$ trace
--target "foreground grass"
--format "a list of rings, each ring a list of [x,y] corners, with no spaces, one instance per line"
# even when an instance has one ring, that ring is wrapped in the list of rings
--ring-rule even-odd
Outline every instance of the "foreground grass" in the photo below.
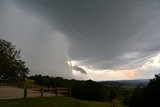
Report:
[[[36,98],[20,99],[16,99],[4,100],[0,100],[0,107],[111,107],[112,104],[111,103],[101,102],[85,101],[79,100],[69,97],[48,97],[44,98]],[[124,106],[119,106],[122,107],[126,107]]]
[[[84,101],[82,102],[88,105],[88,107],[127,107],[129,107],[121,104],[116,105],[118,104],[114,104],[110,102],[100,102],[88,101]],[[114,105],[115,106],[113,106],[113,105]]]

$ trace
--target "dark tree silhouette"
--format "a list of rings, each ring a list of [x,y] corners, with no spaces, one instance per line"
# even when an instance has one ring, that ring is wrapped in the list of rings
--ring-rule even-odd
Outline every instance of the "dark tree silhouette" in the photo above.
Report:
[[[155,78],[150,80],[150,81],[146,87],[142,89],[138,88],[136,89],[134,94],[133,95],[130,100],[130,106],[133,107],[159,107],[159,103],[160,99],[159,101],[160,95],[160,73],[159,75],[155,75]]]
[[[12,45],[12,43],[2,39],[0,39],[0,78],[1,82],[2,80],[5,81],[3,80],[12,81],[20,81],[25,79],[23,78],[26,78],[27,73],[28,75],[29,70],[27,67],[26,69],[25,62],[20,59],[20,51],[22,50],[16,50],[16,46],[14,45]]]
[[[157,90],[155,89],[160,90],[160,74],[157,75],[155,75],[155,78],[150,80],[149,84],[147,85],[147,89],[152,89]]]

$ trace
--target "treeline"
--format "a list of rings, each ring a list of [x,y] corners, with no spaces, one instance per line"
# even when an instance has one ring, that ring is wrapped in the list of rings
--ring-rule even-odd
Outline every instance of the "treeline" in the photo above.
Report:
[[[85,80],[87,81],[81,80],[76,80],[72,79],[72,80],[65,79],[61,77],[53,77],[38,75],[34,75],[36,76],[31,76],[27,78],[30,79],[34,80],[34,83],[40,85],[40,86],[55,87],[70,87],[72,91],[71,92],[71,96],[78,99],[83,100],[101,101],[112,101],[112,100],[117,98],[119,99],[123,99],[124,97],[125,96],[129,94],[131,92],[128,90],[121,90],[121,88],[119,87],[109,87],[106,85],[104,85],[100,82],[96,82],[92,80]]]

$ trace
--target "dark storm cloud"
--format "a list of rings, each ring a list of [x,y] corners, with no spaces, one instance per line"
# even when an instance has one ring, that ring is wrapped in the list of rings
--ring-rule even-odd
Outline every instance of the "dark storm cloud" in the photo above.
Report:
[[[87,74],[87,72],[82,68],[77,65],[75,66],[72,67],[72,68],[77,71],[79,71],[83,74]]]
[[[67,41],[69,45],[67,50],[71,60],[80,61],[82,65],[90,66],[100,69],[115,69],[134,68],[139,65],[147,58],[150,53],[158,52],[160,49],[160,41],[159,43],[160,35],[160,1],[156,0],[101,0],[7,0],[7,2],[10,2],[25,13],[36,16],[44,21],[48,25],[50,30],[48,31],[48,27],[45,32],[55,31],[65,34]],[[35,37],[35,39],[39,38],[40,41],[46,39],[47,43],[46,35],[45,37],[40,34]]]

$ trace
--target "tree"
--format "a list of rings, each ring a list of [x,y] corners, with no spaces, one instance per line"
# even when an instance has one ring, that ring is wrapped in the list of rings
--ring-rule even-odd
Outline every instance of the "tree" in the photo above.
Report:
[[[157,90],[155,89],[160,90],[160,74],[157,75],[155,75],[155,78],[150,80],[149,84],[147,85],[147,89],[152,89]]]
[[[139,88],[136,89],[134,94],[132,96],[130,100],[130,107],[157,107],[155,106],[159,105],[160,91],[160,73],[159,75],[155,75],[155,78],[150,80],[149,84],[144,88],[141,89]]]
[[[29,72],[29,69],[25,66],[25,62],[20,59],[20,51],[22,50],[16,50],[16,46],[14,45],[12,45],[12,43],[2,39],[0,39],[0,80],[15,81],[19,81],[24,80]]]

